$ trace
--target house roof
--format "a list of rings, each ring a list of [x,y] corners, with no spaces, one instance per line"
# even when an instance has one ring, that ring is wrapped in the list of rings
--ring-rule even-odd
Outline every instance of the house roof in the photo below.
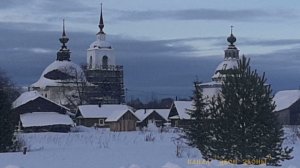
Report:
[[[49,99],[43,96],[36,91],[27,91],[29,92],[25,92],[20,95],[12,104],[12,108],[16,108],[25,104],[38,98],[42,98],[59,106],[67,110],[69,110],[69,109],[61,105],[56,103]]]
[[[142,121],[146,118],[151,114],[152,114],[153,110],[154,109],[140,109],[136,111],[135,112],[136,117],[137,116],[140,121]]]
[[[56,112],[34,112],[30,113],[20,114],[20,119],[23,127],[33,127],[42,126],[59,125],[72,125],[74,124],[72,120],[68,115],[60,114]]]
[[[168,120],[168,116],[170,112],[170,109],[140,109],[136,111],[135,114],[138,118],[141,121],[145,120],[148,116],[154,112],[157,112],[158,116],[159,115],[166,120]]]
[[[168,120],[169,112],[170,114],[170,109],[155,109],[155,111],[167,121]]]
[[[116,121],[120,119],[125,113],[129,111],[130,112],[135,116],[135,115],[133,112],[132,107],[126,105],[116,104],[105,104],[100,107],[97,105],[84,105],[78,106],[78,110],[79,110],[82,116],[82,118],[106,118],[106,120],[107,122]]]
[[[285,91],[280,91],[276,93],[273,99],[276,105],[275,111],[278,111],[283,110],[288,108],[292,105],[298,100],[300,99],[300,90],[283,90]]]
[[[193,105],[193,101],[174,101],[174,104],[173,104],[177,110],[178,114],[180,119],[189,119],[191,118],[189,114],[188,113],[189,111],[187,110],[191,110],[194,109]]]

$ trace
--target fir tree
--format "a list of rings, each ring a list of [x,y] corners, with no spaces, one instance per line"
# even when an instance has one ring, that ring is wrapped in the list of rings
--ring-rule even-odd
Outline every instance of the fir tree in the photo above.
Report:
[[[259,76],[257,72],[250,69],[250,59],[246,59],[244,55],[238,63],[238,67],[226,75],[223,83],[221,92],[212,103],[209,113],[213,115],[213,125],[209,131],[214,133],[211,140],[215,143],[211,147],[210,153],[215,159],[224,160],[234,160],[239,164],[243,163],[250,164],[260,164],[264,160],[270,165],[279,165],[281,161],[291,159],[292,148],[282,148],[283,139],[283,131],[282,126],[278,123],[276,115],[274,113],[275,105],[273,101],[272,91],[270,85],[267,85],[265,75]]]
[[[0,71],[0,152],[6,152],[10,150],[13,144],[13,138],[15,119],[12,114],[11,111],[11,105],[12,101],[15,96],[16,91],[14,90],[12,85],[8,78],[6,77],[4,73]]]
[[[209,115],[205,108],[206,108],[206,100],[203,98],[201,89],[198,86],[199,82],[194,82],[194,87],[195,87],[193,99],[194,101],[194,110],[190,110],[189,113],[192,119],[192,120],[189,126],[185,129],[185,133],[184,137],[188,140],[188,144],[191,146],[197,147],[201,152],[204,159],[209,159],[209,157],[205,157],[208,155],[210,139],[209,140],[210,134],[207,130],[209,130],[210,123],[209,119]]]

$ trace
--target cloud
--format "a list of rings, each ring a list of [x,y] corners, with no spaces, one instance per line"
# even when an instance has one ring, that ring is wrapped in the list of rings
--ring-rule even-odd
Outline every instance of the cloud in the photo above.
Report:
[[[152,10],[146,11],[120,11],[121,15],[117,19],[121,20],[132,21],[142,21],[158,19],[177,20],[213,20],[234,21],[258,21],[265,20],[268,18],[280,18],[282,19],[288,16],[295,16],[293,13],[289,12],[280,13],[279,11],[269,12],[262,10],[254,9],[232,10],[209,9],[201,8],[203,9],[192,9],[168,11],[156,11]]]
[[[211,77],[217,65],[223,60],[223,56],[197,56],[197,53],[203,51],[190,45],[186,42],[203,41],[209,40],[213,42],[223,40],[225,37],[201,37],[161,40],[136,39],[115,35],[108,35],[108,38],[111,42],[115,50],[118,64],[124,65],[125,83],[125,87],[129,89],[127,96],[141,96],[145,97],[156,93],[157,97],[172,97],[176,96],[189,97],[192,93],[193,87],[192,82],[197,78],[204,82],[211,81]],[[39,31],[15,30],[2,29],[0,25],[0,44],[0,65],[13,79],[18,85],[28,85],[34,82],[38,79],[45,68],[56,59],[56,53],[60,46],[59,38],[62,32],[55,32],[49,31],[45,32]],[[270,83],[274,86],[274,90],[278,90],[297,87],[299,83],[300,69],[299,65],[300,61],[300,48],[292,45],[290,49],[278,50],[265,54],[255,55],[251,55],[253,68],[257,68],[259,72],[266,72]],[[71,58],[75,63],[80,64],[86,62],[86,51],[88,47],[95,39],[95,33],[66,32],[70,40],[67,45],[71,50]],[[287,42],[280,41],[283,43],[297,43],[292,41],[287,40]]]
[[[295,45],[300,45],[300,39],[278,39],[266,40],[260,39],[262,40],[245,39],[241,39],[241,42],[239,42],[239,45],[250,46],[248,45],[255,46],[278,46]]]
[[[42,54],[49,53],[53,53],[54,51],[49,49],[39,48],[32,48],[27,50],[31,51],[35,53]]]

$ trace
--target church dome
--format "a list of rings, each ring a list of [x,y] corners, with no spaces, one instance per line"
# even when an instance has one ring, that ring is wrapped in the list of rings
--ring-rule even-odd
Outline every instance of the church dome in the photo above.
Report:
[[[56,60],[47,67],[43,72],[39,80],[35,83],[31,85],[31,87],[35,87],[44,88],[48,86],[60,86],[63,84],[68,84],[76,82],[86,82],[86,79],[83,71],[80,67],[80,66],[70,61],[60,61]]]
[[[90,47],[91,48],[97,48],[101,49],[104,48],[111,49],[112,48],[110,43],[106,41],[101,40],[97,40],[91,44]]]
[[[216,80],[221,79],[227,75],[225,74],[229,71],[227,70],[232,70],[238,67],[238,59],[230,58],[231,59],[226,59],[218,65],[213,76],[212,77],[213,80]]]

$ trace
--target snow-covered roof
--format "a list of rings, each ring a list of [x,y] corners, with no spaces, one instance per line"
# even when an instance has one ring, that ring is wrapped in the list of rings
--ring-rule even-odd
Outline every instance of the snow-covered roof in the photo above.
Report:
[[[25,92],[20,95],[12,104],[12,108],[16,108],[27,103],[36,99],[39,98],[39,97],[51,102],[67,110],[69,110],[69,109],[61,105],[56,103],[49,99],[43,96],[36,91],[27,91],[29,92]]]
[[[168,120],[168,116],[170,112],[170,109],[140,109],[136,111],[135,110],[135,115],[137,116],[140,121],[142,121],[155,111],[156,112],[163,118],[166,120]]]
[[[20,119],[23,127],[32,127],[41,126],[60,125],[72,125],[74,124],[71,118],[67,115],[61,114],[54,112],[34,112],[30,113],[20,114]]]
[[[283,110],[288,108],[292,105],[298,100],[300,99],[300,90],[283,90],[285,91],[280,91],[276,93],[273,99],[276,105],[275,111],[278,111]]]
[[[25,104],[30,101],[37,99],[38,97],[42,97],[42,95],[41,95],[36,91],[28,91],[30,92],[25,92],[20,95],[12,104],[12,107],[15,108],[16,108],[24,104]]]
[[[35,87],[44,88],[48,86],[60,86],[66,81],[62,80],[59,80],[49,79],[44,76],[50,72],[57,70],[70,76],[75,77],[75,79],[72,81],[80,82],[86,82],[86,81],[83,70],[80,67],[80,66],[70,61],[64,60],[66,61],[60,61],[56,60],[47,67],[43,72],[39,80],[31,85],[31,87]],[[71,81],[73,80],[68,80],[68,82],[73,82]]]
[[[226,59],[217,66],[216,71],[224,70],[233,69],[238,67],[238,59],[230,58],[228,59]]]
[[[166,120],[168,120],[169,112],[170,114],[170,109],[155,109],[156,112]]]
[[[82,116],[82,118],[106,118],[106,121],[116,121],[121,117],[128,111],[129,111],[135,116],[131,107],[126,105],[116,104],[105,104],[100,107],[97,105],[84,105],[78,106],[78,110],[79,110]]]
[[[189,119],[191,118],[189,114],[188,113],[190,112],[188,111],[194,109],[193,102],[194,101],[174,101],[174,104],[176,108],[180,119]]]
[[[142,121],[146,118],[151,114],[153,114],[151,113],[155,110],[151,109],[140,109],[136,111],[135,110],[135,114],[140,121]]]
[[[111,48],[111,44],[107,41],[99,40],[94,41],[96,42],[91,43],[90,48],[103,48],[110,49]]]
[[[225,60],[218,65],[213,76],[211,77],[214,79],[221,78],[225,77],[223,73],[220,73],[221,71],[226,70],[233,69],[238,67],[238,59],[234,58],[226,58]]]

